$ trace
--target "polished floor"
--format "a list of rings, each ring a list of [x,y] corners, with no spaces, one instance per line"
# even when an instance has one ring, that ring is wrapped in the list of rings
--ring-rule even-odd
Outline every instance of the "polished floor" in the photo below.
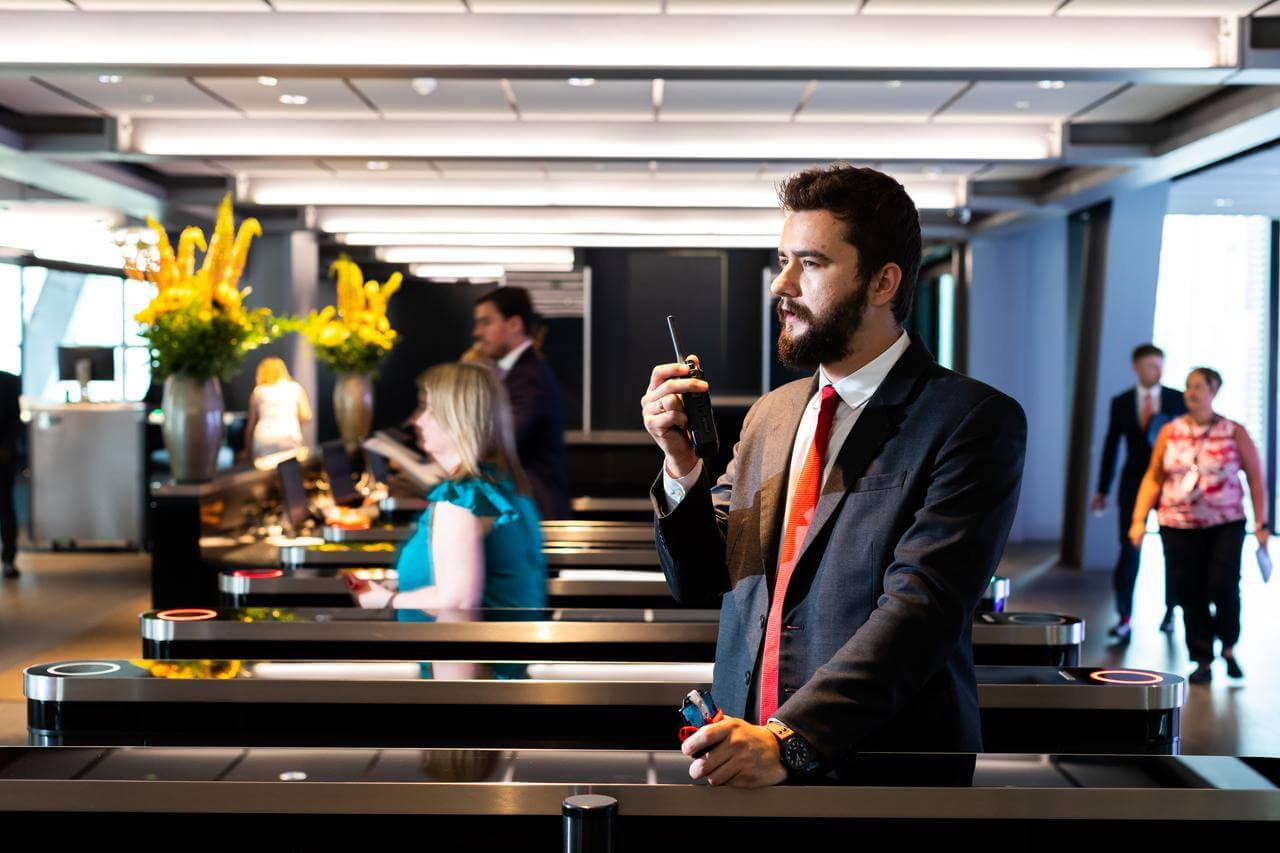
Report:
[[[18,558],[23,577],[0,585],[0,744],[26,743],[21,671],[27,665],[64,659],[129,658],[139,654],[137,613],[150,606],[146,555],[23,554]],[[1183,716],[1184,753],[1280,756],[1280,655],[1280,621],[1271,616],[1280,604],[1280,580],[1266,587],[1259,578],[1250,543],[1246,545],[1242,585],[1244,630],[1236,653],[1247,677],[1239,681],[1228,680],[1221,662],[1216,663],[1213,684],[1191,688]],[[1163,611],[1163,576],[1158,539],[1151,537],[1145,548],[1131,645],[1124,649],[1109,649],[1106,629],[1113,621],[1109,573],[1076,571],[1059,568],[1044,570],[1046,549],[1040,545],[1011,550],[1013,582],[1012,609],[1057,611],[1085,617],[1088,627],[1082,661],[1088,665],[1124,665],[1184,674],[1190,669],[1180,624],[1171,638],[1157,630]]]

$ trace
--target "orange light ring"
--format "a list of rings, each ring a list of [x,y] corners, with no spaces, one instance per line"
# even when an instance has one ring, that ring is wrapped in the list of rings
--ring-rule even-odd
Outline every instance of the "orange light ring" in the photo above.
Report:
[[[233,576],[237,577],[253,579],[270,579],[284,576],[284,571],[280,569],[237,569],[232,572]]]
[[[181,608],[161,611],[156,613],[156,618],[165,621],[177,622],[202,621],[213,619],[217,616],[216,611],[210,609],[194,608]]]
[[[1148,686],[1162,683],[1165,679],[1160,675],[1152,672],[1118,669],[1107,669],[1090,673],[1091,679],[1107,684]],[[1112,676],[1137,676],[1150,680],[1136,680],[1121,678],[1116,678]]]

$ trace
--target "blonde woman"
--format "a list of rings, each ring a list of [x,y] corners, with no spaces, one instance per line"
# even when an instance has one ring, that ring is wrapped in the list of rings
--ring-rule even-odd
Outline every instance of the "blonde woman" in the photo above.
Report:
[[[308,397],[302,386],[293,380],[283,360],[277,357],[267,357],[259,363],[256,375],[256,386],[250,398],[244,444],[254,459],[288,450],[297,450],[303,447],[302,425],[310,421],[313,416]]]
[[[505,388],[490,368],[470,363],[450,363],[431,368],[419,379],[421,404],[413,419],[421,447],[445,473],[445,479],[427,493],[429,505],[412,537],[402,547],[397,560],[398,592],[373,582],[353,590],[361,606],[415,609],[536,608],[545,606],[546,564],[542,553],[541,518],[515,452],[513,418]]]

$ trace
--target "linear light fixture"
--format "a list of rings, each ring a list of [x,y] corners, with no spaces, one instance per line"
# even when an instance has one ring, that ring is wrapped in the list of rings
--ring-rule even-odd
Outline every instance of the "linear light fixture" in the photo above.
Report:
[[[382,262],[401,264],[478,263],[511,265],[572,267],[574,260],[574,250],[567,247],[524,247],[516,246],[494,247],[454,246],[406,246],[380,249],[375,253]]]
[[[773,183],[761,180],[745,181],[573,180],[524,180],[480,181],[445,179],[409,180],[399,179],[350,179],[342,181],[280,178],[250,178],[247,196],[253,203],[263,205],[472,206],[513,207],[625,207],[777,209],[778,201]],[[908,193],[920,209],[945,210],[959,206],[960,192],[958,181],[918,181],[906,185]]]
[[[494,281],[502,279],[505,275],[504,266],[491,264],[421,264],[410,267],[413,275],[420,278],[448,280]]]
[[[502,234],[505,240],[498,245],[520,245],[506,235],[561,233],[590,234],[767,234],[776,240],[784,220],[779,209],[751,209],[575,208],[492,208],[480,207],[428,208],[322,207],[317,210],[318,228],[329,233],[350,232],[437,233],[444,232]],[[553,245],[572,245],[561,241]]]
[[[1037,161],[1058,156],[1060,135],[1050,122],[914,124],[859,122],[812,123],[800,128],[791,123],[550,121],[510,123],[505,121],[341,120],[266,118],[234,121],[140,117],[134,120],[129,152],[149,155],[221,158],[278,158],[284,151],[295,157],[390,160],[398,158],[527,159],[746,161],[968,162]]]
[[[22,70],[50,67],[151,67],[244,69],[327,67],[420,67],[424,57],[441,69],[534,68],[573,74],[579,69],[612,68],[650,71],[659,78],[663,69],[734,69],[750,56],[752,66],[760,70],[821,66],[836,69],[1026,70],[1026,79],[1064,79],[1070,69],[1231,69],[1237,61],[1235,41],[1219,38],[1221,23],[1218,16],[1191,17],[796,15],[805,33],[804,51],[777,50],[779,19],[772,15],[705,16],[630,15],[622,26],[614,15],[374,15],[357,13],[314,15],[208,14],[209,26],[189,27],[190,15],[174,12],[49,15],[36,12],[6,13],[3,61]],[[351,51],[352,33],[377,51]],[[128,32],[130,38],[102,38],[103,31]],[[180,26],[183,38],[171,37]],[[143,57],[136,46],[148,46]]]
[[[393,248],[431,247],[490,246],[571,246],[579,248],[631,247],[640,248],[776,248],[778,240],[778,234],[695,234],[553,233],[543,234],[425,233],[421,234],[357,232],[337,235],[338,242],[347,245],[386,247],[388,251]]]

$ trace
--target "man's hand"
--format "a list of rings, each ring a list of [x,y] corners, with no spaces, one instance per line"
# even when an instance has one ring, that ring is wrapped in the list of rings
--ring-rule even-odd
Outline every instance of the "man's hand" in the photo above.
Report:
[[[1102,493],[1096,493],[1092,498],[1090,502],[1090,507],[1093,512],[1101,512],[1105,510],[1107,506],[1107,496]]]
[[[726,717],[722,721],[704,726],[683,743],[681,752],[690,757],[699,756],[692,761],[689,772],[692,779],[706,778],[709,783],[716,786],[726,785],[742,788],[756,788],[776,785],[786,780],[787,772],[781,761],[778,740],[768,728],[750,724],[740,718]]]
[[[1144,538],[1146,534],[1146,526],[1144,521],[1140,520],[1133,521],[1129,530],[1129,538],[1130,542],[1136,549],[1142,546]]]
[[[656,366],[653,370],[648,392],[640,399],[645,428],[665,454],[668,474],[680,478],[692,471],[698,461],[687,434],[688,420],[683,408],[682,393],[708,392],[709,386],[705,381],[686,379],[689,369],[685,364],[671,363]]]

